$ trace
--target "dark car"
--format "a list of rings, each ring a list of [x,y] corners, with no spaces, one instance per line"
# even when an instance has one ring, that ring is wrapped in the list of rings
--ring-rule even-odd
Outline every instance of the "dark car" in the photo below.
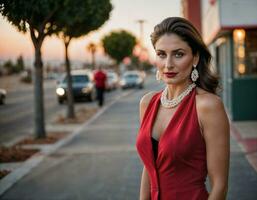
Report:
[[[0,104],[4,104],[5,102],[6,94],[7,94],[6,90],[2,89],[0,89]]]
[[[95,99],[96,94],[93,80],[93,76],[91,72],[90,71],[82,70],[73,70],[75,71],[71,71],[72,81],[72,89],[74,100],[80,100],[85,99],[91,101]],[[67,101],[67,77],[65,74],[58,82],[57,89],[56,87],[56,92],[58,99],[58,101],[61,105],[66,99]]]
[[[122,89],[131,88],[138,88],[142,89],[144,85],[144,80],[142,76],[139,72],[135,71],[128,71],[124,73],[121,79],[120,84],[120,85]]]

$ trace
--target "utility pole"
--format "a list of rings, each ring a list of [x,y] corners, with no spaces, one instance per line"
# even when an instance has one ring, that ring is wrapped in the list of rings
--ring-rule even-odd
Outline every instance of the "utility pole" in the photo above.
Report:
[[[141,60],[140,60],[144,51],[144,28],[143,26],[146,21],[147,20],[141,19],[140,19],[135,22],[139,23],[140,31],[139,46],[140,50],[139,55],[139,66],[138,66],[141,71],[143,68],[143,66]]]
[[[140,29],[140,45],[142,49],[144,45],[144,31],[143,26],[146,21],[147,20],[140,19],[135,22],[139,23]]]

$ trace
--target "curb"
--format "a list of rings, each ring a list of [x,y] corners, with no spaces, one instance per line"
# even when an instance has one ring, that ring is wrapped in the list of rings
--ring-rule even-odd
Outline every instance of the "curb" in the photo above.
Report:
[[[84,130],[100,116],[115,103],[120,99],[123,97],[127,96],[133,92],[135,91],[133,90],[126,92],[118,96],[112,101],[108,104],[104,106],[94,115],[87,121],[85,122],[77,128],[70,134],[59,141],[55,144],[51,145],[48,145],[44,148],[43,148],[36,154],[29,159],[22,163],[20,167],[19,167],[9,174],[5,176],[1,181],[0,179],[0,197],[4,193],[23,177],[29,173],[33,168],[37,166],[43,161],[45,157],[51,154],[72,140],[72,139],[80,134],[82,130]]]

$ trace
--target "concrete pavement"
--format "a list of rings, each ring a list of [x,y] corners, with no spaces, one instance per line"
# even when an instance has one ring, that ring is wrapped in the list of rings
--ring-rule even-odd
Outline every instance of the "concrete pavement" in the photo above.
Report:
[[[92,123],[80,130],[80,133],[74,137],[72,141],[45,158],[38,166],[32,169],[30,173],[19,181],[0,198],[3,199],[42,199],[46,200],[51,199],[136,199],[138,195],[141,171],[142,167],[136,153],[134,145],[138,128],[138,104],[142,90],[119,100],[108,108],[104,113],[97,118]]]
[[[257,198],[257,171],[251,165],[248,161],[246,152],[244,152],[240,143],[238,142],[234,136],[234,130],[233,125],[234,127],[233,123],[231,128],[230,153],[230,164],[229,185],[228,195],[227,199],[230,200],[256,200]]]
[[[231,133],[232,133],[234,138],[235,138],[245,154],[247,159],[252,166],[255,170],[257,173],[257,121],[243,121],[239,122],[233,122]]]

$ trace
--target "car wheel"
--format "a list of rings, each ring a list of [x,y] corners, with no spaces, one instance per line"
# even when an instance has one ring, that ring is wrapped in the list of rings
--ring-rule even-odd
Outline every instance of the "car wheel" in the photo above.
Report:
[[[0,105],[5,104],[5,96],[1,95],[0,98]]]
[[[58,102],[59,104],[63,104],[64,101],[62,100],[64,99],[58,98]]]
[[[91,102],[93,101],[92,93],[91,93],[88,98],[88,101]]]

